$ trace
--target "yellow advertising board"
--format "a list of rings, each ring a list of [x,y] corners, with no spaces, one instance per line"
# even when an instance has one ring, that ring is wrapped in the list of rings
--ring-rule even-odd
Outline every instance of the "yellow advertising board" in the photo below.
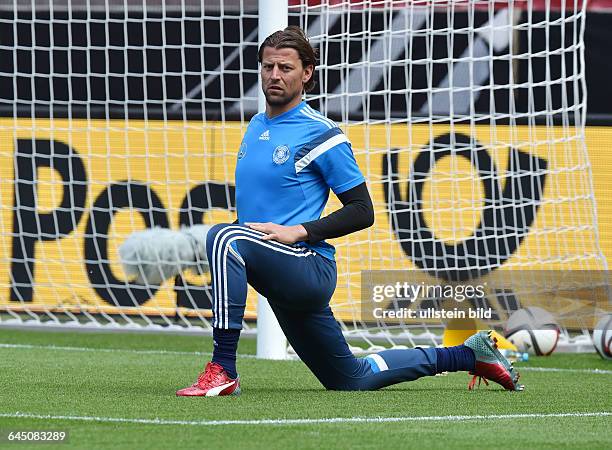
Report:
[[[0,119],[0,307],[5,310],[35,309],[99,312],[134,312],[138,308],[148,314],[172,315],[177,309],[179,290],[172,280],[156,291],[132,286],[122,273],[117,254],[118,245],[132,232],[153,224],[175,228],[190,221],[231,222],[236,218],[232,209],[235,160],[244,129],[239,123],[222,123],[40,119]],[[351,319],[360,296],[359,277],[361,270],[425,268],[440,255],[427,252],[454,251],[454,262],[463,255],[459,250],[473,237],[475,249],[482,244],[492,252],[484,263],[500,266],[501,270],[526,269],[604,269],[606,257],[612,256],[612,206],[608,200],[612,195],[612,159],[607,148],[612,139],[612,127],[590,127],[586,133],[586,151],[581,140],[561,128],[486,126],[380,124],[347,126],[345,131],[351,141],[358,163],[367,177],[376,208],[376,223],[372,228],[333,242],[337,246],[339,278],[334,304],[341,318]],[[208,283],[208,276],[187,275],[184,282],[194,286],[187,297],[199,305],[206,293],[197,287]],[[501,217],[508,222],[502,232],[520,231],[502,241],[491,238]],[[451,145],[461,150],[451,155],[432,151]],[[510,208],[503,199],[510,196],[524,206]],[[247,318],[254,316],[254,295],[250,295]],[[332,197],[326,211],[337,209],[341,205]],[[598,228],[591,194],[593,185],[597,204]],[[416,246],[415,237],[430,244]],[[473,261],[466,259],[461,264],[469,268]],[[419,215],[411,215],[417,204]],[[499,249],[500,241],[509,248]]]

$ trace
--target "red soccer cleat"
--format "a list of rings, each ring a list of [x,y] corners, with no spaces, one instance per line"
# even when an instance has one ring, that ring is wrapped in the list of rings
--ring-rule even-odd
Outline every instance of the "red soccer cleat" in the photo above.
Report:
[[[470,374],[474,375],[468,387],[472,391],[478,378],[480,384],[481,378],[488,385],[487,379],[495,382],[503,386],[506,390],[515,391],[520,391],[524,390],[524,386],[518,383],[520,375],[513,366],[498,350],[496,340],[491,337],[491,333],[486,331],[482,331],[467,339],[464,344],[473,350],[475,355],[476,360],[475,369]]]
[[[235,379],[229,378],[223,367],[218,364],[210,361],[206,366],[204,372],[200,373],[196,382],[192,386],[178,390],[176,393],[177,396],[193,396],[197,397],[202,396],[215,396],[240,395],[240,387],[239,376]]]

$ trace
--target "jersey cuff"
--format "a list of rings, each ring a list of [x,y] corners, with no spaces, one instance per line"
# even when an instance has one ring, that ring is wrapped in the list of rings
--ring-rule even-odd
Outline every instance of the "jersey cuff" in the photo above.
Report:
[[[333,192],[337,195],[347,191],[365,182],[365,178],[364,177],[360,177],[354,179],[339,186],[332,188]]]

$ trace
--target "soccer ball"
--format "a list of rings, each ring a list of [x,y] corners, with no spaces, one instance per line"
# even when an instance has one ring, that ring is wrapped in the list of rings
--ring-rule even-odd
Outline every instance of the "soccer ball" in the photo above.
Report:
[[[599,321],[593,331],[593,336],[592,336],[594,345],[597,351],[602,358],[612,360],[612,314],[608,314]]]
[[[536,307],[527,307],[516,311],[510,316],[507,322],[504,334],[509,341],[516,345],[519,351],[526,352],[537,355],[550,355],[556,348],[559,338],[560,330],[558,325],[552,315],[542,308]]]

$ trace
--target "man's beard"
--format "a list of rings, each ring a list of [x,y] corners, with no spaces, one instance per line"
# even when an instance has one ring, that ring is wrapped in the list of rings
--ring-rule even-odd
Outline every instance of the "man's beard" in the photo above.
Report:
[[[264,93],[267,103],[272,106],[284,106],[292,102],[298,95],[291,96],[285,93],[282,95],[270,95],[266,90]]]

